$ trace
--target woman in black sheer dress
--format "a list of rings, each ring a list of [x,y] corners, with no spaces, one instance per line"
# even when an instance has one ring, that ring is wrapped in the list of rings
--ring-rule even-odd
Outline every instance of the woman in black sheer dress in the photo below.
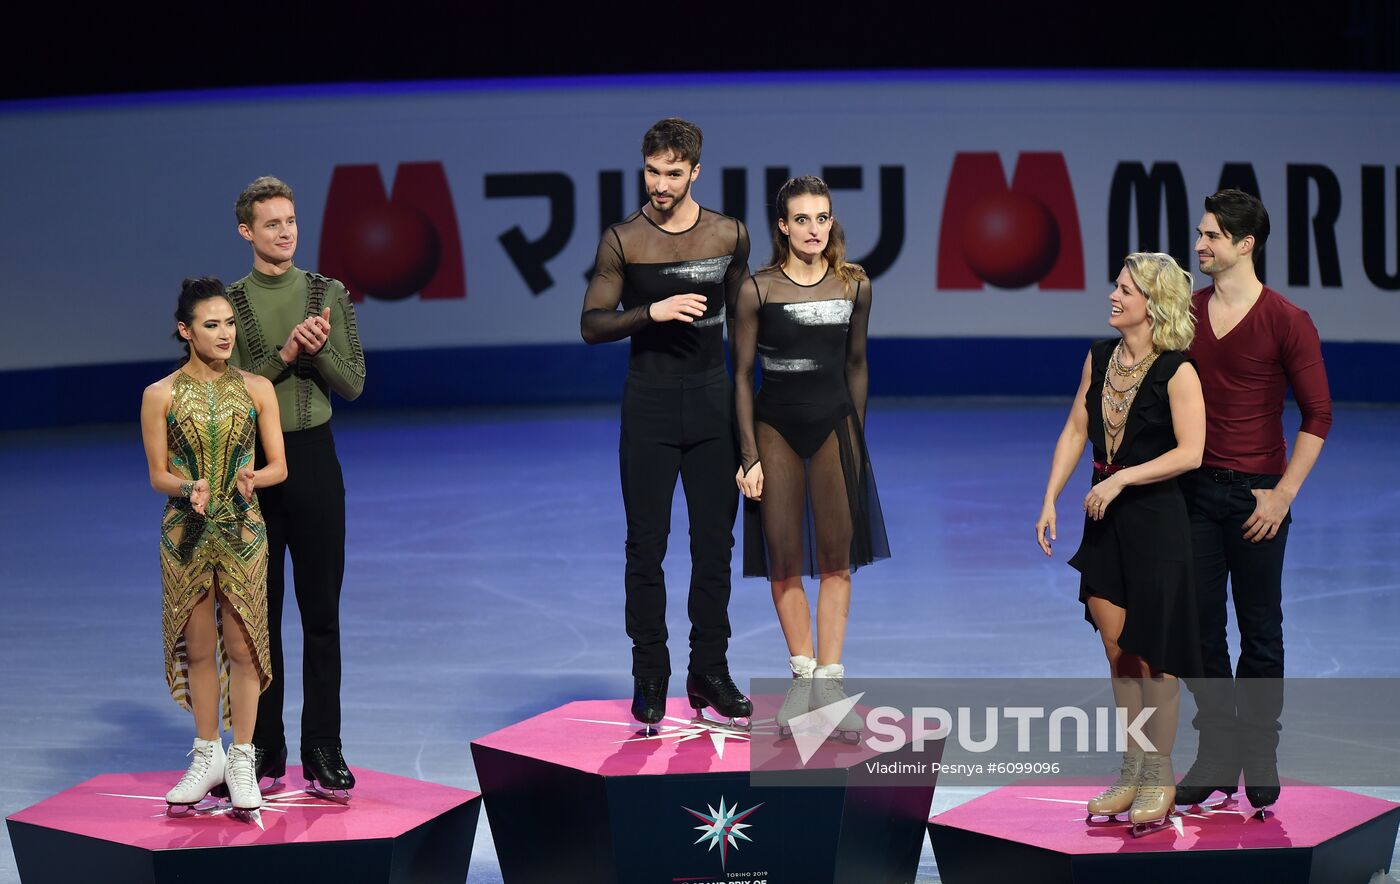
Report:
[[[773,259],[739,290],[733,341],[736,411],[742,461],[735,478],[746,499],[744,557],[745,576],[767,576],[790,656],[794,682],[777,718],[786,733],[794,716],[842,699],[842,654],[851,594],[851,571],[890,553],[865,445],[863,432],[867,389],[866,342],[872,285],[861,267],[844,261],[844,236],[832,213],[828,187],[817,177],[791,178],[778,192]],[[809,604],[802,582],[804,572],[819,580],[815,645]],[[860,720],[849,712],[837,727],[848,738],[859,732]],[[755,358],[762,366],[762,389],[754,396]]]
[[[1205,438],[1205,412],[1199,377],[1185,352],[1193,337],[1190,276],[1167,254],[1135,253],[1128,256],[1109,297],[1109,324],[1120,336],[1093,344],[1083,366],[1079,388],[1055,450],[1035,539],[1047,556],[1056,533],[1055,502],[1074,470],[1087,442],[1093,444],[1093,483],[1082,504],[1086,513],[1081,547],[1068,562],[1081,573],[1080,596],[1087,620],[1099,631],[1109,663],[1115,702],[1133,722],[1146,706],[1155,709],[1142,729],[1150,746],[1130,739],[1117,782],[1088,802],[1089,814],[1112,817],[1127,810],[1135,828],[1163,825],[1175,794],[1170,755],[1177,725],[1179,679],[1202,675],[1190,526],[1184,498],[1174,478],[1200,466]]]

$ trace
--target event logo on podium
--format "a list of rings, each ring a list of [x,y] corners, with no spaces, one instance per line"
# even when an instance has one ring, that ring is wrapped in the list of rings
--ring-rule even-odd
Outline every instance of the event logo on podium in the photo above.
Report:
[[[949,177],[942,217],[937,268],[938,289],[982,289],[984,282],[1003,289],[1019,289],[1038,283],[1041,290],[1076,290],[1084,288],[1084,257],[1076,204],[1063,154],[1056,152],[1024,152],[1019,155],[1009,187],[997,152],[961,152],[956,155]]]
[[[722,870],[727,869],[728,852],[730,848],[738,849],[738,839],[752,843],[753,839],[743,832],[753,825],[743,821],[763,806],[762,802],[744,811],[740,811],[738,803],[729,806],[722,795],[718,809],[713,806],[707,806],[708,814],[682,806],[685,811],[701,822],[695,829],[701,833],[695,844],[708,843],[707,849],[719,847]]]
[[[466,297],[465,275],[458,223],[446,175],[440,162],[411,162],[398,164],[391,192],[386,192],[377,164],[338,165],[333,172],[325,206],[317,271],[343,281],[356,303],[368,297],[384,300],[402,300],[418,293],[421,299],[458,299]]]

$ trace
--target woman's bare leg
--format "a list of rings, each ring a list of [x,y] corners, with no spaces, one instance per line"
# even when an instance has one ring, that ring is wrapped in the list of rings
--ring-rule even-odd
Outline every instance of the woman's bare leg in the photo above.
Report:
[[[217,629],[214,613],[214,592],[207,590],[192,610],[186,624],[184,634],[188,672],[189,688],[197,735],[201,739],[211,741],[220,739],[219,714],[220,687],[216,656]]]
[[[851,594],[851,579],[849,570],[821,573],[817,613],[818,665],[833,664],[841,661],[848,620]]]
[[[790,655],[813,656],[813,644],[810,607],[800,575],[772,581],[771,586],[774,604],[780,624]]]
[[[232,722],[234,744],[251,743],[255,726],[260,687],[260,676],[256,666],[251,643],[241,619],[224,595],[220,592],[224,647],[230,663],[230,714]]]

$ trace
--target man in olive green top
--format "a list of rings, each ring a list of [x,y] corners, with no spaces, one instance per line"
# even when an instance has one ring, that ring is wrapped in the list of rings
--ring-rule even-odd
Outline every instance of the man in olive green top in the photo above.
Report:
[[[269,544],[268,605],[272,684],[261,696],[253,739],[259,778],[284,776],[287,754],[283,721],[284,681],[281,623],[285,589],[284,563],[288,549],[292,554],[294,587],[303,625],[304,655],[301,756],[305,777],[324,792],[347,797],[355,781],[341,750],[339,600],[344,569],[345,513],[343,480],[330,428],[331,392],[351,401],[364,389],[365,361],[348,292],[339,281],[299,269],[292,264],[298,236],[292,190],[277,178],[261,177],[246,186],[235,205],[239,234],[252,246],[253,270],[227,290],[238,326],[233,363],[272,381],[279,401],[288,467],[287,482],[259,493]]]

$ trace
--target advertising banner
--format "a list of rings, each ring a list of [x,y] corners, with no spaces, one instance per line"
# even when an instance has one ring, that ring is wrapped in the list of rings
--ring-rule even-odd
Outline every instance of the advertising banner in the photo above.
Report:
[[[169,316],[182,276],[213,274],[236,280],[250,264],[231,209],[239,189],[257,175],[275,174],[296,188],[300,230],[299,265],[345,279],[359,300],[362,333],[369,350],[577,342],[580,299],[601,230],[641,205],[639,137],[659,117],[678,114],[702,125],[706,139],[696,194],[703,205],[743,218],[753,232],[753,266],[767,262],[770,202],[779,184],[792,174],[821,174],[830,182],[852,255],[875,279],[874,337],[1088,337],[1106,334],[1106,293],[1128,250],[1167,250],[1194,271],[1194,232],[1205,196],[1224,184],[1260,193],[1274,225],[1263,258],[1264,279],[1310,312],[1325,340],[1400,342],[1399,83],[1385,80],[972,74],[966,75],[830,75],[581,80],[214,93],[0,107],[0,157],[8,181],[0,221],[7,320],[0,328],[0,370],[150,360],[167,356]]]

